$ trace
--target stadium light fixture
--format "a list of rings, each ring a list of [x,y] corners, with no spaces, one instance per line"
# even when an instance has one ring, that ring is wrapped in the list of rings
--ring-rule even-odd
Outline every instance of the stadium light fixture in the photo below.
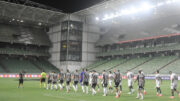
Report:
[[[147,11],[154,8],[156,6],[154,6],[147,2],[143,2],[140,7],[141,10],[142,8],[142,11]]]
[[[180,0],[167,0],[163,2],[160,2],[154,5],[149,2],[143,2],[140,4],[141,5],[136,7],[132,6],[128,9],[129,8],[123,9],[121,9],[120,12],[110,13],[112,14],[107,14],[103,16],[101,17],[103,18],[97,17],[96,18],[97,21],[102,21],[106,20],[111,19],[122,16],[123,15],[135,14],[136,13],[148,11],[152,9],[154,9],[161,6],[177,2],[179,2]]]
[[[40,22],[37,24],[40,26],[43,24]]]
[[[99,17],[96,17],[96,20],[99,21]]]
[[[166,3],[162,2],[159,2],[161,3],[157,3],[157,8],[158,6],[162,6]]]
[[[139,12],[139,9],[138,9],[134,7],[130,7],[129,12],[131,14],[133,14]]]
[[[20,22],[25,22],[22,20],[20,20]]]

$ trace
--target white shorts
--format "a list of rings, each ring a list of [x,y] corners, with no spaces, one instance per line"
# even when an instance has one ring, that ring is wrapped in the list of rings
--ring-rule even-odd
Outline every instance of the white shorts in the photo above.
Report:
[[[121,87],[122,85],[122,79],[119,84]]]
[[[160,87],[160,82],[158,81],[156,81],[156,87]]]
[[[109,86],[112,87],[112,82],[114,81],[110,80],[109,81]]]
[[[128,85],[129,87],[132,86],[133,82],[132,80],[128,80]]]
[[[177,84],[173,83],[171,83],[171,89],[177,89]]]
[[[89,84],[92,85],[92,79],[89,79]]]

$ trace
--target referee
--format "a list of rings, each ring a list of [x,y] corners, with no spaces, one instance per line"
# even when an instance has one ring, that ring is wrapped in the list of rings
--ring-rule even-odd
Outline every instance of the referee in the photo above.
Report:
[[[24,88],[23,83],[24,79],[23,81],[24,74],[22,70],[19,74],[19,83],[18,87],[19,89],[21,85],[22,87],[23,88]]]
[[[46,72],[45,74],[44,69],[41,74],[40,83],[40,88],[42,88],[42,84],[44,83],[44,89],[46,86]]]

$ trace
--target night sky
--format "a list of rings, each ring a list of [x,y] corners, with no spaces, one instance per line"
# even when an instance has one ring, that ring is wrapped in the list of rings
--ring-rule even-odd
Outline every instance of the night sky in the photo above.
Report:
[[[30,0],[32,1],[46,5],[50,6],[54,8],[56,8],[63,11],[63,12],[68,13],[72,13],[86,8],[91,7],[91,6],[101,2],[106,0]]]

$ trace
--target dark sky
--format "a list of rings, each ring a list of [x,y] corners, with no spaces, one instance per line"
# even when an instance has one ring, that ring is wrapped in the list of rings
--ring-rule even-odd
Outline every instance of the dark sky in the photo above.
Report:
[[[46,5],[56,8],[63,11],[64,12],[68,13],[72,13],[86,8],[91,7],[91,6],[101,2],[105,0],[30,0],[32,1]]]

